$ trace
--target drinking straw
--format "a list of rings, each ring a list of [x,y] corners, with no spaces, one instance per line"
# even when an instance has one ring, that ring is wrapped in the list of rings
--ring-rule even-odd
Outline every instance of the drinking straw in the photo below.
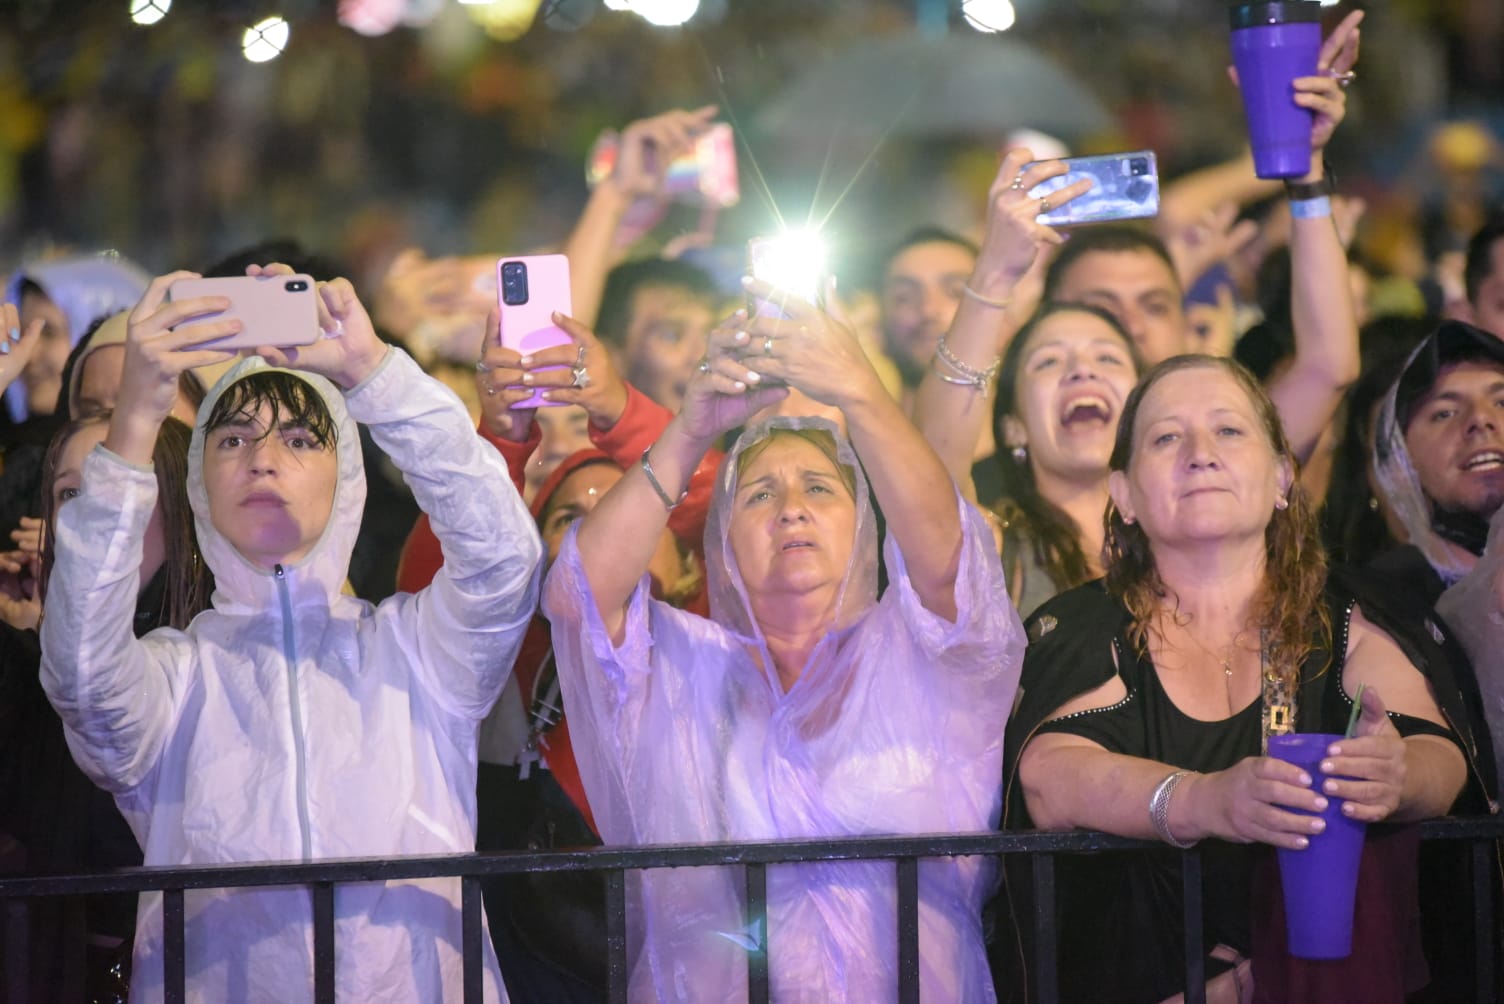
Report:
[[[1361,703],[1366,684],[1360,684],[1353,701],[1353,705],[1344,735],[1344,739],[1353,737],[1357,722],[1359,718],[1361,710]]]

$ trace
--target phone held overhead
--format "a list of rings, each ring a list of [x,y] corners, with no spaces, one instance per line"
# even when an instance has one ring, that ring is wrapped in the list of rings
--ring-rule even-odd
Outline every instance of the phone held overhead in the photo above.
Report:
[[[1037,217],[1039,223],[1051,226],[1066,226],[1154,217],[1158,214],[1160,190],[1156,156],[1151,150],[1061,159],[1068,169],[1068,173],[1042,182],[1029,191],[1030,198],[1044,198],[1053,192],[1087,178],[1093,181],[1092,188],[1064,205],[1048,209]]]
[[[226,298],[230,305],[226,310],[198,315],[177,326],[178,330],[212,322],[239,320],[243,326],[238,333],[204,342],[204,347],[226,350],[252,349],[258,347],[283,347],[312,344],[322,337],[318,317],[316,282],[307,274],[191,278],[179,279],[168,289],[168,300],[179,301],[208,297]]]
[[[525,356],[551,347],[571,344],[572,339],[551,320],[554,313],[571,317],[572,309],[569,263],[566,256],[555,254],[500,259],[497,264],[498,305],[500,317],[500,344]],[[564,403],[544,400],[541,388],[527,398],[513,405],[513,409],[527,409],[560,405]]]

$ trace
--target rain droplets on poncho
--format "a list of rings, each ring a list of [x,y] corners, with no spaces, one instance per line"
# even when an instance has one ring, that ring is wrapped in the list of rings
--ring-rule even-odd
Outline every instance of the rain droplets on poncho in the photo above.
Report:
[[[645,578],[629,600],[622,645],[614,647],[596,607],[571,530],[544,592],[579,764],[593,813],[607,844],[689,843],[883,834],[987,831],[999,822],[1002,731],[1016,690],[1024,641],[989,530],[978,512],[946,486],[963,516],[955,624],[924,609],[891,537],[885,550],[890,586],[878,601],[876,527],[865,480],[848,444],[838,438],[842,460],[856,471],[858,508],[852,561],[841,587],[837,625],[814,650],[799,681],[784,694],[749,605],[727,538],[739,454],[771,430],[766,424],[746,432],[722,464],[705,536],[712,619],[700,618],[651,599]],[[740,869],[662,869],[628,881],[632,1000],[745,1000],[747,952],[769,944],[773,995],[778,1000],[883,1002],[896,996],[896,891],[891,862],[778,865],[768,870],[769,935],[743,926]],[[994,999],[980,930],[980,909],[993,875],[986,860],[928,860],[921,865],[920,947],[924,1000],[985,1001]],[[834,428],[822,420],[774,420],[779,427]]]

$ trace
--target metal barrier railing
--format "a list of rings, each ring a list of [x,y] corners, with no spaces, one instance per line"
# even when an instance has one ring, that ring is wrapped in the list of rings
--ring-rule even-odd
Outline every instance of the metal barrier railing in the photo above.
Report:
[[[521,872],[597,871],[606,873],[609,1000],[626,1002],[628,977],[625,872],[676,867],[741,866],[745,873],[746,921],[766,931],[766,869],[768,865],[849,860],[893,860],[896,866],[899,1000],[904,1004],[919,1002],[919,859],[937,857],[1031,855],[1034,884],[1032,998],[1046,1004],[1058,1000],[1055,918],[1055,857],[1063,854],[1144,849],[1164,845],[1093,832],[1002,832],[981,834],[855,838],[824,840],[514,852],[246,865],[131,868],[93,874],[0,878],[0,902],[4,907],[7,1004],[26,1004],[29,992],[26,968],[29,901],[37,897],[163,891],[165,1002],[177,1004],[185,999],[184,896],[185,890],[306,885],[313,891],[315,1002],[334,1002],[334,887],[343,884],[460,876],[464,1002],[482,1002],[481,878]],[[1504,840],[1504,816],[1434,820],[1422,824],[1422,840],[1469,841],[1475,908],[1473,923],[1475,978],[1479,1000],[1493,999],[1498,931],[1491,884],[1496,841]],[[1204,959],[1200,855],[1195,849],[1183,852],[1184,938],[1187,1004],[1204,1004]],[[767,951],[749,954],[748,1001],[761,1004],[770,1000]]]

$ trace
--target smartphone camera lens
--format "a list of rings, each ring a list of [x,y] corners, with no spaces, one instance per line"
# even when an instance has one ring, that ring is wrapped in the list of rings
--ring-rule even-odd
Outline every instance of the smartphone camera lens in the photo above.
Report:
[[[1149,173],[1149,164],[1147,158],[1140,157],[1131,159],[1131,174],[1136,177],[1145,175]]]
[[[308,283],[304,280],[290,280],[285,283],[284,289],[289,292],[302,292],[308,290]]]
[[[520,262],[503,263],[501,271],[502,302],[507,305],[520,305],[529,302],[529,293],[526,264]]]

